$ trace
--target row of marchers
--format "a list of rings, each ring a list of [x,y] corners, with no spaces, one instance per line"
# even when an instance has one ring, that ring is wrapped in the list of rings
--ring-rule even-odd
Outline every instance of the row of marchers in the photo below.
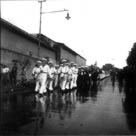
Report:
[[[58,88],[58,87],[63,91],[75,88],[77,87],[77,81],[78,71],[77,64],[76,64],[73,62],[66,62],[68,61],[64,59],[62,60],[60,65],[53,65],[55,64],[51,61],[49,61],[45,58],[41,58],[43,59],[37,61],[35,66],[32,71],[32,74],[36,82],[35,91],[36,92],[40,93],[38,94],[43,94],[47,92],[47,90],[52,91],[56,88]]]

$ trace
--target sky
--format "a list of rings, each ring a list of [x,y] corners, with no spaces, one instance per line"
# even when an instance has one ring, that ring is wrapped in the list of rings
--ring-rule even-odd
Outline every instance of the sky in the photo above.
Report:
[[[70,21],[65,19],[67,12],[56,13],[52,14],[42,14],[42,34],[43,34],[55,41],[58,42],[64,43],[78,53],[87,59],[87,65],[95,64],[95,60],[100,67],[106,63],[111,63],[120,68],[124,67],[126,64],[126,59],[128,54],[132,47],[134,42],[136,42],[136,0],[46,0],[46,2],[43,2],[43,7],[42,11],[45,12],[59,10],[68,9],[71,17]],[[21,28],[29,33],[39,33],[39,17],[40,5],[37,0],[23,0],[19,1],[15,0],[1,0],[1,17],[10,22]]]

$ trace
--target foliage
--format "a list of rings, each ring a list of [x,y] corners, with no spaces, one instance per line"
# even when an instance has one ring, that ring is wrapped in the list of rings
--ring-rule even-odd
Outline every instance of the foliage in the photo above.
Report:
[[[128,67],[129,66],[136,67],[136,43],[134,43],[133,47],[132,47],[128,57],[127,60]]]
[[[109,71],[113,69],[114,67],[112,64],[108,63],[104,65],[103,65],[102,69],[105,71]]]

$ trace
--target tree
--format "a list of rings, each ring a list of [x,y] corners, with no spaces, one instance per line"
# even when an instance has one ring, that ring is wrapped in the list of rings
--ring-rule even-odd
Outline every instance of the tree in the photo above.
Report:
[[[130,53],[129,51],[129,55],[126,61],[127,61],[128,66],[136,67],[136,43],[134,43],[133,48],[132,46]]]
[[[104,65],[103,66],[102,68],[103,70],[108,72],[114,68],[114,66],[112,64],[108,63]]]

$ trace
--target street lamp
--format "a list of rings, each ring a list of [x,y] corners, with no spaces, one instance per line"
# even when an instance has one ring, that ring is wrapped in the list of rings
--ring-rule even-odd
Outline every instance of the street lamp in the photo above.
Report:
[[[65,18],[68,20],[71,18],[68,12],[67,15]]]
[[[42,12],[42,3],[47,1],[45,0],[40,0],[38,1],[40,4],[40,17],[39,28],[39,32],[38,39],[39,37],[38,48],[38,57],[40,57],[40,42],[41,32],[42,18],[42,14],[53,13],[63,12],[67,12],[67,16],[65,17],[68,21],[71,17],[69,15],[68,11],[70,11],[66,9],[62,10],[53,11],[47,12]]]

